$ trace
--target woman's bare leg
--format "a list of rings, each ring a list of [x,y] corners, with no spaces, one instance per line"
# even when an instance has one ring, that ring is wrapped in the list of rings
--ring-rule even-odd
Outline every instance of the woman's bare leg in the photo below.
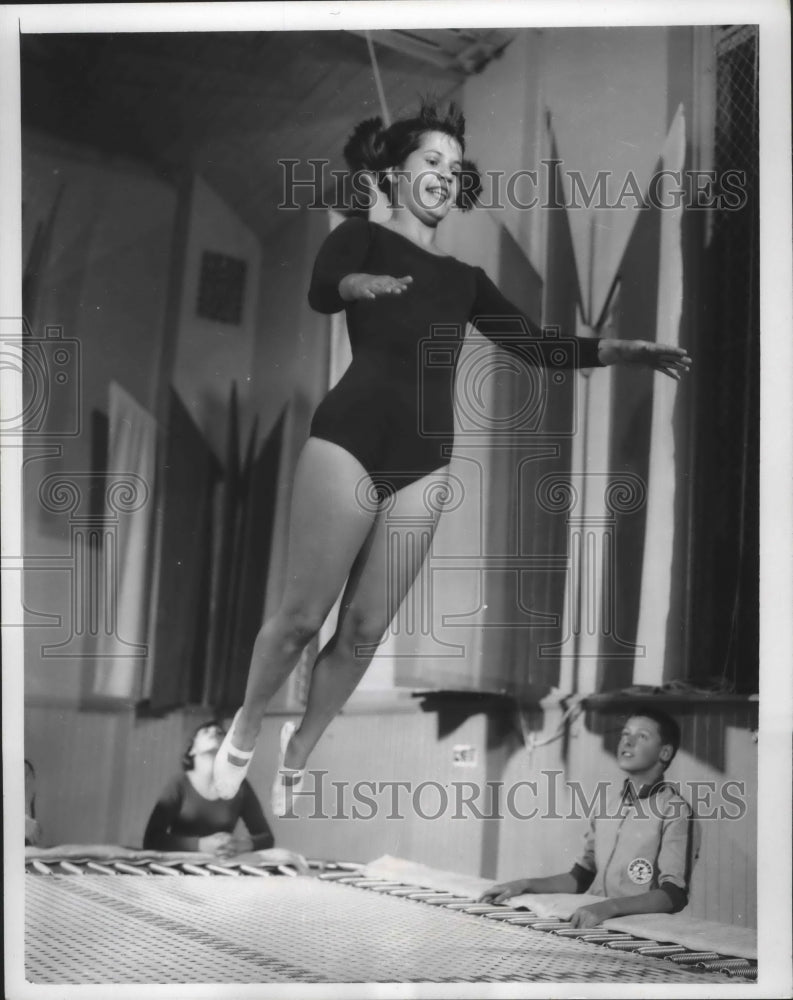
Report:
[[[351,454],[335,444],[311,437],[302,451],[296,471],[290,519],[287,579],[281,604],[277,612],[261,628],[254,643],[244,702],[234,728],[234,743],[228,759],[234,764],[243,763],[242,758],[235,758],[232,750],[249,751],[255,746],[266,705],[295,666],[304,647],[318,631],[342,589],[351,567],[372,526],[375,514],[360,504],[358,486],[367,473]]]
[[[446,469],[442,469],[398,491],[393,511],[379,513],[353,568],[342,600],[336,632],[319,654],[312,673],[304,717],[288,746],[284,761],[286,768],[303,769],[310,753],[329,724],[341,709],[361,679],[372,659],[377,646],[421,568],[438,522],[439,510],[428,498],[436,492],[437,484],[446,484]],[[394,551],[399,553],[399,565],[394,562]]]

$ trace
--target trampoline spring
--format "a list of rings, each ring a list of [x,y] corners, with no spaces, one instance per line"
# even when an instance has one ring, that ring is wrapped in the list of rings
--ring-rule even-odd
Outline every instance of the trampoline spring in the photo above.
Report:
[[[59,863],[61,867],[67,874],[80,875],[84,875],[84,871],[79,866],[62,859]]]
[[[159,864],[152,861],[149,865],[149,869],[153,872],[157,874],[170,876],[181,877],[182,873],[174,868],[173,866]]]
[[[122,873],[145,877],[149,873],[139,868],[121,861],[114,861],[112,866]]]
[[[118,873],[112,868],[97,862],[89,861],[86,866],[89,869],[100,874],[114,876]]]

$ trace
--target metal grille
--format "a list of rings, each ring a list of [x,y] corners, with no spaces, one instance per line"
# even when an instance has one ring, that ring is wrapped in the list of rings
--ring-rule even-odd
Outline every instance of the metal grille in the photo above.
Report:
[[[717,28],[715,40],[716,68],[716,110],[714,144],[715,194],[722,198],[712,217],[711,270],[713,283],[712,336],[696,360],[706,366],[708,385],[704,390],[703,404],[707,409],[701,442],[700,499],[697,519],[701,536],[702,574],[696,585],[699,592],[698,628],[713,637],[696,650],[693,662],[712,662],[711,674],[720,674],[734,691],[756,691],[758,680],[759,407],[759,182],[758,27],[743,25]]]
[[[726,296],[725,304],[733,308],[736,349],[740,349],[748,326],[754,325],[756,301],[755,277],[757,268],[759,117],[758,112],[758,60],[757,29],[753,26],[723,29],[716,45],[717,61],[716,120],[714,162],[717,177],[722,181],[729,174],[738,177],[743,174],[742,188],[746,196],[745,204],[736,210],[730,200],[726,200],[714,216],[714,235],[719,243],[719,263],[724,270],[720,275]],[[743,381],[743,371],[739,370],[735,377]]]
[[[721,300],[719,317],[730,348],[723,377],[717,380],[722,389],[719,425],[729,429],[732,442],[721,439],[724,470],[735,470],[724,485],[725,492],[735,498],[722,522],[725,539],[738,538],[736,561],[731,574],[735,586],[729,605],[725,674],[736,688],[757,690],[759,666],[758,635],[759,457],[759,204],[758,30],[754,25],[724,29],[717,48],[717,106],[715,163],[718,177],[733,169],[745,175],[746,204],[739,210],[716,213],[714,236]]]

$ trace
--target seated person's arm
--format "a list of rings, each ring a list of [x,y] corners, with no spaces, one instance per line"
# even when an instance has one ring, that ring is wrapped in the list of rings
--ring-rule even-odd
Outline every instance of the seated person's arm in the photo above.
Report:
[[[171,832],[172,825],[179,815],[181,807],[181,794],[178,779],[175,779],[166,786],[153,810],[144,833],[143,846],[145,850],[187,852],[218,853],[230,839],[230,834],[224,832],[205,837],[176,835]]]
[[[514,881],[496,885],[487,890],[480,897],[481,901],[500,903],[511,897],[528,893],[537,894],[574,894],[586,892],[594,878],[595,872],[594,837],[594,825],[591,821],[584,838],[583,852],[571,871],[546,877],[518,879]]]
[[[237,836],[233,838],[230,846],[234,853],[242,853],[252,850],[265,850],[274,846],[274,837],[265,818],[261,805],[257,796],[251,785],[245,780],[242,786],[243,798],[240,816],[248,832],[248,837]]]
[[[171,833],[172,824],[178,817],[181,806],[181,797],[178,781],[170,781],[162,792],[151,814],[144,833],[143,846],[144,850],[177,851],[199,851],[197,836],[178,836]]]
[[[173,821],[178,812],[172,809],[170,802],[160,799],[155,806],[150,817],[144,834],[143,843],[144,850],[174,851],[198,851],[198,837],[190,836],[178,836],[171,833],[170,828]]]
[[[578,892],[576,880],[570,872],[550,876],[535,878],[525,878],[495,885],[484,892],[480,898],[482,902],[502,903],[509,898],[527,893],[574,893]]]
[[[671,897],[662,887],[636,895],[607,898],[600,902],[579,908],[571,917],[571,922],[574,927],[589,927],[596,926],[607,919],[626,915],[648,913],[672,913],[674,904]]]

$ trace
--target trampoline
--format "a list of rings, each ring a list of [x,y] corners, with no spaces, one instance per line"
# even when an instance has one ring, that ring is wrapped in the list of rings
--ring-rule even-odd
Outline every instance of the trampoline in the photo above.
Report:
[[[479,904],[471,896],[386,877],[371,877],[361,865],[312,862],[307,876],[283,866],[185,861],[179,860],[68,859],[26,862],[25,978],[34,983],[64,984],[271,983],[456,983],[569,982],[670,984],[732,982],[757,978],[756,961],[600,928],[574,930],[567,921],[500,906]]]

